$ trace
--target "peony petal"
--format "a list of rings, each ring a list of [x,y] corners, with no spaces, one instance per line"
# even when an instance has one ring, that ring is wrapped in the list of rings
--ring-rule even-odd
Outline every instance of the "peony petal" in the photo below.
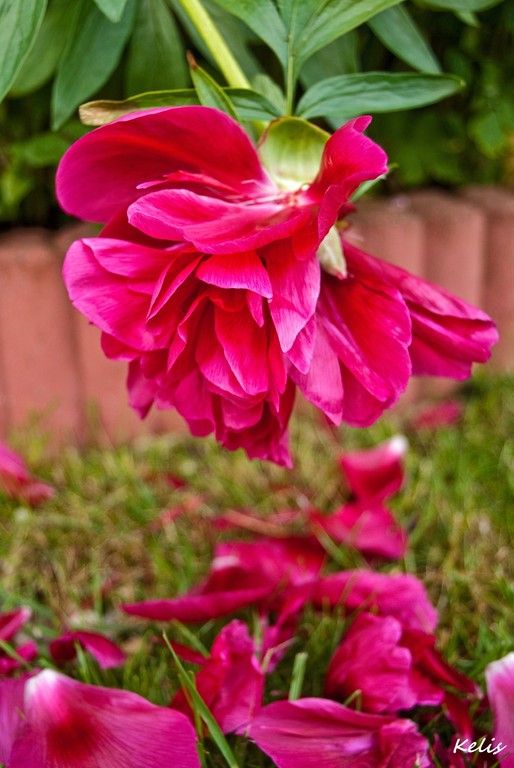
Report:
[[[167,621],[176,620],[187,623],[192,622],[206,622],[216,618],[230,614],[242,608],[259,602],[269,596],[271,590],[267,587],[261,587],[252,589],[233,590],[225,592],[214,592],[207,594],[193,595],[167,600],[152,600],[131,604],[122,604],[122,610],[127,614],[157,621]]]
[[[405,555],[407,540],[406,534],[398,524],[390,511],[382,505],[380,501],[348,503],[335,512],[329,515],[324,515],[316,513],[311,514],[310,523],[314,526],[319,527],[335,541],[343,543],[356,549],[366,555],[373,555],[390,559],[400,559]]]
[[[0,614],[0,639],[4,642],[9,643],[22,626],[23,626],[32,618],[32,611],[30,607],[26,606],[21,606],[21,607],[12,611]]]
[[[513,716],[514,706],[514,652],[498,660],[487,665],[485,672],[488,696],[494,716],[494,733],[497,747],[503,747],[497,754],[503,768],[514,768],[514,720]]]
[[[358,610],[377,610],[380,614],[396,618],[406,628],[433,633],[437,622],[437,612],[430,602],[424,586],[417,578],[409,574],[386,574],[368,570],[349,570],[328,576],[319,580],[314,588],[313,601],[315,605],[321,607],[325,605],[335,606],[341,604],[349,611]]]
[[[168,708],[156,706],[134,693],[83,684],[50,670],[46,670],[29,679],[25,686],[24,720],[12,749],[8,768],[99,768],[154,768],[158,765],[164,768],[199,768],[194,729],[186,717]]]
[[[56,179],[56,190],[60,204],[69,214],[88,220],[105,222],[113,215],[136,199],[141,193],[137,188],[140,183],[157,179],[166,180],[166,175],[176,171],[201,172],[234,189],[247,195],[272,193],[276,190],[260,165],[255,149],[248,137],[237,123],[221,111],[205,107],[192,106],[176,108],[159,108],[132,113],[97,129],[76,142],[65,154],[59,166]]]
[[[340,460],[341,466],[351,491],[359,499],[372,499],[383,500],[393,495],[401,488],[404,478],[404,460],[408,447],[407,439],[402,435],[397,435],[392,438],[372,448],[364,450],[344,453]]]
[[[215,334],[223,350],[224,355],[232,371],[245,393],[249,395],[256,395],[267,392],[269,388],[267,353],[268,345],[268,336],[267,329],[258,327],[248,311],[233,313],[224,312],[215,308]]]
[[[284,240],[270,244],[263,252],[271,281],[273,292],[273,297],[269,304],[269,308],[277,333],[282,351],[287,352],[291,349],[298,335],[306,326],[315,313],[320,289],[320,268],[319,263],[315,256],[305,260],[298,260],[293,252],[290,243]]]
[[[103,669],[106,669],[123,665],[126,659],[125,655],[121,649],[113,642],[106,637],[97,633],[82,631],[71,631],[51,641],[49,649],[53,659],[57,664],[62,663],[72,660],[76,657],[76,644],[80,645],[92,655]]]
[[[19,728],[23,721],[22,711],[26,678],[20,678],[18,679],[12,679],[0,680],[0,764],[7,764]]]
[[[305,698],[290,702],[282,701],[271,704],[263,708],[251,724],[248,735],[274,762],[278,768],[337,768],[406,768],[417,764],[422,768],[430,766],[428,755],[428,744],[411,721],[357,712],[335,702],[318,698]]]
[[[246,251],[263,246],[275,240],[291,236],[311,216],[307,209],[288,205],[281,200],[266,202],[252,201],[251,205],[244,202],[231,202],[203,195],[187,190],[163,190],[142,196],[128,208],[129,223],[153,238],[169,240],[185,240],[191,243],[200,251],[212,254],[230,254],[236,251]]]
[[[269,276],[260,259],[254,251],[243,252],[212,256],[201,264],[196,274],[199,279],[209,284],[228,289],[239,288],[244,288],[266,298],[272,298],[272,288]]]

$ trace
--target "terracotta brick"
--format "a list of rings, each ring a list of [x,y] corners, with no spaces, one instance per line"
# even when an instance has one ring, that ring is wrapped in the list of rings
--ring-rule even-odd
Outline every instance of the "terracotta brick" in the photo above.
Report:
[[[50,431],[57,443],[79,433],[81,425],[80,408],[80,393],[70,306],[61,278],[61,265],[59,256],[46,231],[35,230],[15,230],[0,239],[0,356],[3,366],[3,382],[7,404],[7,420],[10,427],[22,427],[33,412],[42,416],[41,427]]]
[[[463,190],[464,197],[479,207],[487,215],[486,230],[484,292],[483,307],[497,323],[500,336],[499,342],[493,350],[491,364],[503,371],[514,372],[514,192],[496,187],[472,186]]]

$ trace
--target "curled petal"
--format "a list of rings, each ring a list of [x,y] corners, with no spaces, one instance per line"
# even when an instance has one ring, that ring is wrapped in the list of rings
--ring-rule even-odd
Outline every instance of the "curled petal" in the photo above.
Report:
[[[50,652],[53,659],[56,663],[63,663],[75,659],[76,655],[76,643],[80,645],[91,654],[102,668],[106,669],[122,665],[125,661],[125,655],[121,649],[113,642],[103,635],[96,633],[84,631],[71,631],[51,641],[50,646]]]
[[[364,450],[344,453],[340,460],[341,466],[351,491],[359,499],[385,499],[397,492],[402,486],[404,478],[404,459],[408,446],[406,438],[402,435],[398,435],[372,448]]]

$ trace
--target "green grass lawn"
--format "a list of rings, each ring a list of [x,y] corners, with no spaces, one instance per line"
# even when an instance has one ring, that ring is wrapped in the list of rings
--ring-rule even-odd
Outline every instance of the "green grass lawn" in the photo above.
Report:
[[[337,462],[341,450],[372,445],[401,430],[410,441],[406,487],[390,504],[410,534],[411,545],[404,562],[380,567],[411,572],[423,580],[440,614],[439,645],[453,664],[481,683],[485,665],[514,649],[514,380],[481,376],[463,388],[457,396],[465,410],[458,423],[434,432],[414,430],[409,424],[413,409],[404,408],[365,431],[346,428],[332,433],[313,412],[298,414],[291,429],[295,470],[289,471],[223,451],[211,440],[193,440],[180,435],[141,439],[130,445],[108,450],[93,447],[82,453],[70,448],[57,458],[46,458],[40,439],[19,437],[13,446],[29,458],[32,470],[57,486],[57,497],[34,511],[0,496],[0,605],[5,609],[23,603],[35,610],[34,632],[41,637],[55,636],[62,624],[73,622],[106,631],[132,652],[124,669],[105,672],[83,658],[74,674],[81,679],[129,688],[165,705],[177,683],[167,649],[154,640],[160,631],[115,610],[119,603],[159,597],[172,597],[193,585],[208,568],[211,548],[220,535],[211,524],[218,515],[231,509],[245,509],[262,517],[282,509],[297,510],[312,504],[326,511],[336,508],[347,496]],[[341,630],[341,621],[307,613],[300,632],[304,645],[293,648],[290,660],[277,675],[277,685],[287,688],[295,652],[306,649],[309,654],[303,695],[319,693],[323,671]],[[361,556],[342,547],[334,553],[340,565],[354,567],[365,563]],[[217,627],[214,622],[200,628],[194,640],[208,646]],[[168,627],[171,636],[189,643],[186,628]],[[183,489],[170,486],[168,472],[186,481]]]

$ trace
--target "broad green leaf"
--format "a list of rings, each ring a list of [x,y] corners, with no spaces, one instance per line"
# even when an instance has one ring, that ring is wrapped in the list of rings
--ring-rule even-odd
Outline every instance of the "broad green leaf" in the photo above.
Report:
[[[403,6],[394,6],[371,18],[368,24],[374,33],[384,45],[399,58],[414,68],[422,72],[437,74],[442,71],[433,52],[409,13]]]
[[[180,89],[182,90],[151,92],[137,95],[122,101],[99,100],[86,103],[79,108],[80,119],[86,126],[97,126],[105,124],[124,115],[145,109],[156,107],[193,105],[199,105],[200,101],[198,95],[194,89]],[[235,107],[240,118],[244,120],[272,120],[280,116],[280,112],[266,99],[261,94],[245,89],[227,88],[223,90]]]
[[[423,5],[426,5],[432,8],[441,9],[452,11],[456,11],[475,12],[484,10],[503,2],[503,0],[423,0]]]
[[[119,22],[122,17],[128,0],[94,0],[97,6],[104,15],[111,21],[115,23]]]
[[[288,35],[289,45],[288,57],[294,61],[297,76],[302,64],[315,52],[346,33],[364,23],[378,13],[401,2],[402,0],[346,0],[284,0],[280,3]]]
[[[285,94],[278,84],[272,78],[265,74],[261,73],[253,77],[252,84],[254,89],[266,99],[266,100],[277,108],[278,112],[277,116],[285,114]]]
[[[409,73],[373,72],[327,78],[310,88],[299,101],[297,115],[304,118],[327,116],[339,116],[348,118],[368,113],[377,113],[398,111],[419,107],[436,102],[461,90],[464,86],[464,82],[455,76]]]
[[[59,58],[63,52],[69,30],[69,0],[53,0],[49,5],[36,39],[16,78],[10,91],[10,95],[18,97],[34,91],[46,83],[55,72]]]
[[[134,31],[131,38],[126,69],[126,91],[130,94],[175,87],[179,88],[186,87],[189,82],[184,46],[173,17],[165,0],[139,0]]]
[[[222,88],[210,75],[193,61],[190,65],[190,72],[193,83],[200,102],[204,106],[212,107],[220,110],[228,114],[236,120],[239,119],[234,106],[231,101]]]
[[[26,0],[22,3],[18,0],[0,0],[0,101],[5,96],[15,79],[17,74],[35,41],[42,23],[47,4],[46,0]]]
[[[287,57],[287,31],[272,0],[214,0],[218,5],[244,21],[251,30],[259,37],[274,51],[281,62],[285,64]]]
[[[355,31],[351,31],[316,52],[303,66],[301,72],[301,81],[306,89],[321,80],[326,78],[328,72],[331,76],[356,73],[360,70],[358,51],[358,35]]]
[[[33,168],[40,168],[52,166],[57,164],[66,150],[69,148],[71,142],[59,134],[47,132],[33,136],[22,142],[17,142],[11,145],[11,152],[14,159],[23,162]]]
[[[135,0],[129,0],[122,19],[116,24],[109,21],[96,6],[87,2],[82,2],[78,7],[74,33],[69,45],[59,63],[52,95],[52,123],[54,129],[62,125],[73,113],[77,106],[105,84],[118,64],[134,23]]]

